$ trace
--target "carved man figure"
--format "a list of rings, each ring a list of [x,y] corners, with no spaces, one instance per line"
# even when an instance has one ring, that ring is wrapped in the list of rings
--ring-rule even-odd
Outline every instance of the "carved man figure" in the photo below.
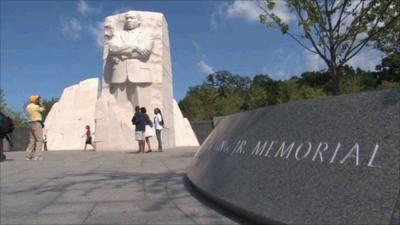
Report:
[[[125,14],[125,23],[123,31],[116,31],[110,34],[111,38],[107,43],[108,49],[108,55],[109,65],[111,65],[111,76],[109,80],[111,93],[115,96],[116,100],[121,103],[128,101],[135,105],[139,103],[137,95],[138,91],[138,87],[149,85],[152,81],[151,67],[147,63],[152,52],[153,44],[153,37],[141,28],[140,17],[137,13],[130,11]]]

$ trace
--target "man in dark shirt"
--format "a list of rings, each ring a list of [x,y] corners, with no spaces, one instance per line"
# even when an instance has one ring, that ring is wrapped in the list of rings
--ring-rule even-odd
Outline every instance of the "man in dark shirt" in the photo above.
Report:
[[[141,152],[144,153],[145,145],[145,133],[145,118],[144,114],[140,112],[140,108],[139,106],[135,106],[135,113],[132,119],[132,124],[135,125],[135,137],[138,142],[139,148],[140,149],[136,152],[139,153]]]

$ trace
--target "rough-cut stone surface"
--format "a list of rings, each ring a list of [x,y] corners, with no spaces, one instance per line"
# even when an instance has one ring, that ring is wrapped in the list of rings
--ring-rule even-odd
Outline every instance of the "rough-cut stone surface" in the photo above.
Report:
[[[199,143],[190,123],[187,118],[184,118],[176,101],[174,99],[173,103],[174,107],[174,119],[175,125],[174,123],[175,131],[175,142],[176,146],[199,146]]]
[[[82,136],[85,132],[85,126],[90,125],[92,132],[95,132],[94,120],[95,106],[99,92],[99,78],[93,78],[82,81],[78,84],[65,88],[59,101],[54,104],[45,121],[45,133],[47,133],[47,145],[49,150],[74,150],[83,149],[85,140]]]
[[[400,146],[400,89],[393,89],[346,96],[329,97],[312,100],[289,103],[237,114],[224,118],[206,140],[196,154],[189,168],[188,177],[197,188],[212,198],[230,208],[261,223],[275,222],[289,224],[399,224]]]

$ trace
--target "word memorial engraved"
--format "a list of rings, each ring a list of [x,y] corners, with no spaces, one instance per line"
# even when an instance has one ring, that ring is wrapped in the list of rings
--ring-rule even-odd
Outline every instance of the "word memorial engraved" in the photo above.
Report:
[[[230,154],[241,154],[250,155],[255,157],[276,158],[303,160],[308,159],[313,162],[316,161],[322,162],[343,164],[347,161],[351,161],[356,166],[360,166],[360,148],[359,142],[352,145],[349,149],[345,149],[340,142],[334,144],[332,149],[329,148],[329,144],[325,142],[314,143],[308,142],[304,142],[297,144],[296,142],[276,141],[260,140],[256,141],[256,144],[250,143],[244,139],[230,141],[226,140],[209,145],[209,150]],[[372,147],[370,152],[366,151],[361,151],[361,152],[369,153],[369,161],[361,166],[376,167],[381,167],[375,164],[375,159],[379,150],[379,143]],[[344,157],[340,159],[336,157],[339,151],[345,151],[346,153]]]

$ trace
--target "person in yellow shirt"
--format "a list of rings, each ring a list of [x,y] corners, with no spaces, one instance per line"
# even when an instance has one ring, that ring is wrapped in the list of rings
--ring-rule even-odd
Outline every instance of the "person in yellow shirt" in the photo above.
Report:
[[[43,160],[43,125],[42,112],[46,109],[41,105],[40,96],[34,95],[29,97],[30,104],[27,105],[25,109],[28,117],[29,123],[29,142],[28,146],[26,150],[26,160]]]

